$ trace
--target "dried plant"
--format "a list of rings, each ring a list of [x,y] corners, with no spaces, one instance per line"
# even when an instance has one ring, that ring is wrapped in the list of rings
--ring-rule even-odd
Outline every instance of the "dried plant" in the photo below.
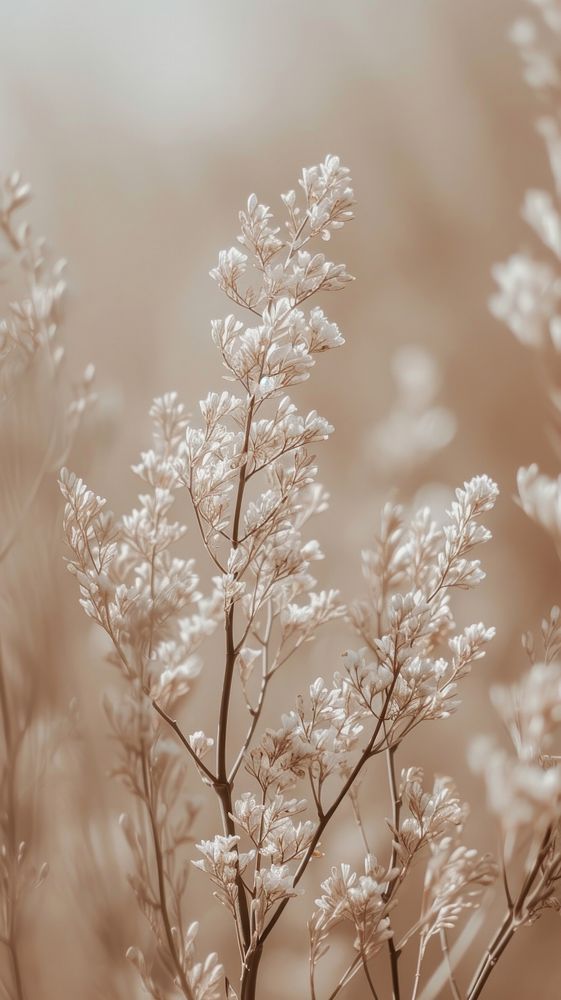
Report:
[[[83,609],[108,635],[122,684],[104,704],[119,753],[115,770],[141,808],[120,820],[133,857],[132,889],[153,931],[154,949],[149,955],[135,946],[128,951],[148,993],[158,999],[180,992],[185,998],[256,997],[262,952],[313,864],[317,900],[309,921],[311,997],[318,998],[318,968],[339,924],[352,925],[353,941],[347,964],[329,990],[333,998],[359,973],[370,995],[380,996],[380,953],[387,955],[393,998],[419,993],[425,956],[432,938],[439,942],[451,990],[459,996],[447,936],[471,909],[479,907],[499,870],[491,857],[465,845],[463,831],[468,811],[450,778],[438,775],[427,789],[421,768],[396,765],[408,735],[426,723],[449,717],[460,706],[459,686],[495,634],[481,622],[458,628],[452,613],[458,591],[475,588],[485,576],[473,550],[492,537],[480,519],[493,508],[499,491],[489,476],[476,476],[459,487],[443,523],[437,523],[426,508],[412,512],[387,504],[372,549],[362,555],[367,597],[345,606],[336,590],[317,591],[310,564],[323,556],[316,541],[305,541],[306,522],[327,505],[310,449],[331,434],[331,425],[314,411],[302,416],[286,391],[309,376],[318,354],[344,344],[340,331],[318,306],[303,307],[316,292],[341,290],[351,279],[345,268],[313,249],[315,239],[327,240],[352,217],[354,198],[348,171],[331,155],[321,165],[302,171],[300,202],[293,190],[283,195],[285,228],[276,227],[270,209],[252,195],[240,217],[239,245],[221,253],[212,276],[237,308],[251,314],[248,327],[234,314],[212,323],[212,335],[237,394],[211,393],[200,403],[201,425],[192,425],[175,393],[155,400],[153,444],[133,469],[146,486],[131,514],[116,520],[78,477],[64,469],[59,480],[66,503],[64,526]],[[330,680],[317,679],[295,697],[274,728],[259,728],[272,677],[326,624],[337,619],[359,635],[360,648],[347,650]],[[194,944],[197,928],[186,893],[189,858],[207,877],[217,899],[229,912],[240,959],[239,974],[225,972],[215,953],[198,960]],[[546,906],[544,865],[550,886],[555,870],[551,824],[542,809],[538,851],[509,910],[509,919],[484,957],[466,996],[478,996],[511,930]],[[220,626],[224,646],[213,736],[180,724],[184,701],[201,669],[201,645]],[[376,757],[385,758],[391,807],[386,861],[374,857],[361,809],[359,780]],[[345,861],[323,869],[331,821],[344,803],[351,805],[366,850],[362,874]],[[173,503],[187,495],[214,574],[210,596],[202,596],[193,562],[181,555],[184,525],[169,518]],[[485,759],[485,773],[513,798],[501,868],[513,862],[520,824],[537,831],[531,807],[516,821],[517,774],[505,785],[503,757],[493,750]],[[222,821],[192,848],[196,808],[190,796],[189,768],[216,800]],[[536,754],[514,768],[543,768],[548,735],[533,732],[544,706],[538,697],[535,713],[517,722],[520,744],[531,730]],[[404,926],[398,902],[419,863],[426,873],[417,918]],[[238,741],[231,721],[241,699],[247,714],[247,731]],[[401,956],[416,947],[416,971],[406,987]],[[545,657],[559,647],[553,620]],[[546,780],[555,783],[549,755]]]
[[[520,52],[526,81],[538,96],[541,113],[536,123],[537,132],[544,140],[555,192],[533,189],[526,192],[521,212],[523,218],[540,242],[540,254],[545,251],[546,259],[538,258],[531,252],[518,252],[492,269],[498,287],[490,302],[491,311],[498,319],[507,324],[514,336],[524,345],[532,350],[540,365],[548,390],[554,427],[556,448],[561,424],[561,389],[559,357],[561,350],[561,321],[557,313],[561,294],[561,278],[559,268],[561,257],[561,217],[558,209],[561,196],[561,119],[560,115],[561,77],[559,71],[559,51],[561,44],[561,6],[558,0],[530,0],[531,5],[539,14],[539,18],[525,17],[516,21],[511,30],[511,39]]]
[[[546,910],[560,911],[559,882],[561,878],[561,774],[558,751],[561,693],[559,663],[561,639],[559,607],[554,607],[541,624],[539,643],[530,631],[521,638],[531,667],[519,682],[509,687],[495,686],[490,694],[512,744],[507,751],[493,739],[481,738],[471,747],[472,766],[484,775],[489,807],[496,817],[500,832],[502,879],[506,904],[506,914],[481,961],[470,986],[468,996],[479,997],[493,969],[517,930],[535,922]],[[518,20],[510,33],[522,56],[526,81],[535,89],[549,112],[538,120],[538,130],[544,138],[555,185],[555,197],[544,191],[531,190],[526,194],[522,214],[548,251],[548,263],[520,253],[493,269],[499,289],[489,302],[494,315],[506,322],[517,339],[535,351],[547,378],[557,447],[560,405],[558,382],[560,318],[557,314],[560,294],[561,219],[557,205],[561,192],[561,159],[559,101],[561,82],[558,65],[561,36],[561,6],[557,0],[533,0],[543,23],[527,18]],[[536,464],[518,470],[518,500],[525,513],[549,532],[560,555],[560,478],[556,480],[540,473]]]
[[[54,616],[41,594],[49,568],[48,537],[52,530],[49,516],[30,516],[39,499],[45,500],[44,486],[68,454],[83,412],[91,399],[93,368],[89,367],[74,392],[69,391],[63,372],[64,349],[60,334],[61,307],[65,288],[62,276],[64,262],[50,263],[44,240],[35,238],[28,223],[17,222],[18,211],[30,200],[30,189],[15,173],[0,182],[0,235],[2,239],[3,269],[14,269],[18,297],[10,302],[7,318],[0,320],[0,395],[2,466],[1,488],[0,585],[2,624],[0,639],[0,716],[4,741],[0,777],[0,829],[1,941],[0,978],[4,995],[19,1000],[28,995],[22,953],[26,952],[26,931],[29,927],[30,893],[44,881],[48,868],[43,853],[40,792],[47,769],[70,725],[57,704],[48,703],[40,674],[48,661],[48,649]],[[28,552],[36,531],[43,544],[32,560]]]

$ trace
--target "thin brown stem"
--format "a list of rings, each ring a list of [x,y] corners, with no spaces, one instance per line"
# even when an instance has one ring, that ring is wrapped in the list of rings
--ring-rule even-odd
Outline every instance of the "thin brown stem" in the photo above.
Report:
[[[11,937],[9,945],[14,984],[15,987],[17,1000],[25,1000],[25,994],[24,990],[20,964],[16,945],[13,932],[11,932]]]
[[[232,785],[253,736],[262,712],[266,693],[271,674],[269,667],[269,645],[273,621],[273,615],[271,603],[269,601],[267,622],[264,637],[257,637],[263,648],[262,679],[256,707],[251,712],[251,722],[242,745],[228,776],[228,782]]]
[[[411,1000],[416,1000],[417,995],[420,982],[421,970],[422,963],[423,959],[423,941],[421,937],[415,971],[413,989],[412,993]]]
[[[11,712],[6,683],[4,658],[0,646],[0,709],[3,725],[6,755],[5,772],[7,791],[7,828],[8,846],[11,872],[9,894],[7,905],[9,915],[7,919],[7,936],[5,943],[9,951],[14,986],[17,1000],[25,1000],[25,995],[16,941],[16,916],[15,907],[18,894],[17,883],[17,846],[15,812],[15,772],[19,750],[23,733],[19,732],[14,739],[12,728]]]
[[[466,996],[468,1000],[476,1000],[480,995],[488,979],[513,936],[517,927],[525,923],[524,906],[549,850],[552,827],[548,826],[543,837],[533,865],[528,872],[516,899],[509,907],[506,915],[494,938],[488,947],[474,975]]]
[[[357,956],[350,964],[345,971],[334,989],[329,995],[328,1000],[334,1000],[345,987],[349,983],[356,973],[361,964],[361,956]]]
[[[480,995],[488,979],[511,939],[514,933],[515,925],[512,914],[508,913],[486,953],[467,993],[467,1000],[476,1000]]]
[[[391,746],[386,752],[388,775],[392,804],[392,823],[397,836],[399,829],[401,802],[397,786],[395,771],[395,754],[398,746]],[[390,963],[393,1000],[400,1000],[400,986],[398,965],[401,952],[396,946],[393,936],[387,941]],[[397,877],[396,875],[389,882],[383,898],[387,902],[391,896]],[[394,836],[392,843],[392,848],[390,864],[390,869],[394,869],[397,858],[397,850]]]
[[[217,733],[217,773],[219,780],[228,783],[228,773],[226,760],[227,729],[233,676],[237,655],[234,637],[234,602],[229,605],[226,615],[225,625],[226,641],[226,659]],[[249,440],[255,399],[251,397],[246,418],[242,456],[234,513],[232,535],[232,549],[237,550],[239,543],[239,529],[246,478],[246,463],[249,445]]]
[[[461,1000],[461,995],[456,982],[454,975],[448,944],[446,929],[442,928],[440,932],[440,940],[441,948],[446,964],[448,972],[448,980],[451,992],[454,1000]]]
[[[160,909],[167,945],[175,972],[186,1000],[194,1000],[194,996],[191,990],[176,947],[167,904],[164,864],[158,826],[152,804],[148,762],[146,748],[142,742],[141,749],[141,757],[142,771],[145,799],[152,837],[157,875]]]
[[[218,779],[213,773],[195,753],[175,719],[168,715],[155,699],[152,699],[152,704],[155,710],[166,723],[176,734],[192,758],[199,769],[214,787]]]
[[[357,793],[355,788],[354,792],[352,789],[350,796],[355,821],[367,856],[371,854],[370,848],[363,822]]]
[[[227,732],[232,685],[237,653],[234,636],[234,603],[232,602],[226,611],[225,626],[226,658],[217,732],[217,781],[214,786],[219,796],[225,835],[234,835],[234,825],[231,817],[232,809],[232,787],[229,780],[226,753],[227,747]],[[251,396],[246,417],[242,455],[234,512],[232,534],[232,549],[237,550],[239,543],[239,531],[246,477],[246,465],[255,398]],[[251,935],[248,903],[244,886],[238,870],[237,876],[238,894],[238,906],[244,946],[247,953],[250,945]]]
[[[240,994],[242,1000],[252,1000],[256,997],[257,979],[259,967],[262,956],[262,944],[258,944],[252,952],[247,957],[243,967]]]
[[[35,501],[53,458],[56,441],[56,422],[54,419],[48,443],[40,466],[28,494],[20,506],[14,524],[0,547],[0,563],[6,558],[17,538],[26,517]]]
[[[0,645],[0,709],[2,717],[6,754],[7,759],[10,755],[12,744],[11,721],[4,672],[4,659],[2,654],[2,650]]]
[[[514,906],[514,905],[509,885],[506,867],[502,838],[499,833],[499,852],[501,875],[508,908],[511,912]]]
[[[378,996],[368,968],[368,964],[364,952],[361,952],[361,959],[364,973],[372,996],[373,996],[374,1000],[378,1000]]]

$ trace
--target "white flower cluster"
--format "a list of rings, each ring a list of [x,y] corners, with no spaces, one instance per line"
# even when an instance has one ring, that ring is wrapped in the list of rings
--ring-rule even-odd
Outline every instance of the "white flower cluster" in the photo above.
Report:
[[[482,894],[497,878],[497,866],[489,855],[481,855],[474,849],[469,849],[458,843],[457,838],[445,837],[433,846],[431,857],[428,864],[425,881],[424,904],[421,918],[424,928],[422,935],[424,948],[432,936],[443,929],[449,929],[455,926],[462,911],[478,905]]]
[[[511,28],[510,37],[519,50],[523,63],[526,82],[535,89],[547,93],[550,89],[559,87],[561,81],[553,47],[548,44],[548,37],[539,31],[539,26],[535,20],[524,17],[517,20]],[[557,0],[530,0],[539,9],[544,23],[552,33],[561,34],[561,14]]]
[[[352,617],[356,628],[367,645],[359,651],[347,653],[344,659],[347,676],[345,683],[351,687],[362,719],[369,713],[383,719],[388,743],[397,742],[423,719],[446,717],[457,708],[457,683],[469,670],[472,662],[484,655],[486,645],[495,632],[479,622],[454,635],[454,622],[449,604],[451,590],[476,586],[484,577],[479,561],[471,558],[473,547],[489,540],[491,534],[478,521],[481,514],[491,509],[498,494],[497,486],[487,476],[476,477],[456,491],[456,499],[448,513],[449,521],[441,529],[432,521],[428,509],[420,510],[407,525],[400,507],[385,507],[375,548],[363,554],[363,571],[368,587],[368,598],[352,607]],[[448,646],[449,656],[442,655],[445,641]]]
[[[154,425],[152,449],[142,454],[134,470],[150,489],[139,496],[139,505],[119,521],[105,510],[105,501],[88,489],[78,477],[63,468],[59,484],[65,500],[64,529],[72,554],[67,567],[77,577],[83,610],[106,631],[113,645],[113,659],[127,685],[117,699],[104,697],[104,708],[119,749],[119,761],[112,771],[142,804],[148,816],[151,841],[125,816],[120,823],[133,857],[134,870],[129,879],[141,909],[151,924],[160,955],[186,997],[215,1000],[224,974],[214,954],[201,963],[195,958],[193,924],[185,939],[171,933],[172,924],[181,926],[179,908],[187,883],[176,863],[177,854],[188,839],[196,810],[186,793],[187,764],[175,741],[162,739],[152,703],[166,716],[189,691],[202,666],[197,651],[204,639],[214,631],[221,605],[216,595],[206,600],[198,591],[193,561],[174,556],[173,549],[185,533],[185,526],[168,518],[181,480],[178,472],[184,457],[186,423],[183,408],[173,392],[155,401],[151,410]],[[153,1000],[163,997],[138,947],[128,952]],[[202,758],[214,742],[198,731],[183,742],[203,770]],[[156,885],[151,884],[154,863],[158,874]]]
[[[439,777],[435,779],[432,794],[423,790],[423,770],[415,767],[402,772],[400,798],[409,815],[400,822],[399,828],[392,831],[397,843],[398,855],[407,861],[425,845],[441,838],[453,828],[461,828],[467,815],[467,807],[459,798],[452,780],[447,777]]]
[[[395,754],[404,739],[423,721],[447,717],[458,705],[457,687],[494,634],[480,622],[457,630],[449,604],[456,589],[475,587],[485,576],[472,550],[491,536],[479,519],[494,506],[499,490],[489,476],[476,476],[458,489],[444,525],[438,526],[425,508],[407,521],[401,508],[390,505],[383,510],[380,535],[363,560],[368,597],[347,611],[335,589],[317,590],[310,566],[323,555],[317,543],[304,538],[309,519],[326,508],[328,497],[316,481],[315,448],[334,428],[314,410],[301,415],[286,391],[309,376],[318,355],[344,343],[339,328],[307,300],[317,292],[339,290],[351,280],[344,267],[313,251],[314,238],[326,240],[353,216],[349,171],[332,155],[303,172],[300,181],[303,203],[291,189],[282,199],[288,217],[283,231],[254,194],[240,216],[239,246],[223,252],[211,274],[235,306],[250,313],[249,326],[234,314],[212,323],[212,334],[235,392],[210,393],[201,402],[198,426],[191,426],[174,392],[153,404],[154,442],[133,469],[148,487],[131,513],[118,521],[105,511],[105,501],[65,470],[59,479],[66,502],[64,524],[84,610],[109,634],[128,694],[106,710],[122,754],[115,771],[145,807],[152,841],[128,819],[121,824],[136,865],[130,882],[153,929],[162,965],[186,998],[213,996],[220,972],[213,954],[201,966],[180,933],[186,877],[176,851],[189,840],[195,807],[182,797],[185,760],[218,798],[223,829],[199,841],[196,864],[233,918],[241,963],[241,999],[254,1000],[262,948],[291,899],[302,891],[301,881],[340,805],[350,797],[360,826],[357,779],[372,757],[383,752],[388,758],[393,807],[389,864],[384,867],[367,851],[362,876],[344,864],[325,879],[310,926],[313,970],[327,946],[327,936],[339,922],[351,923],[355,934],[355,955],[336,992],[362,967],[371,986],[368,962],[386,942],[395,977],[400,948],[394,945],[390,914],[413,859],[423,847],[432,852],[419,931],[424,947],[435,926],[449,926],[461,909],[474,902],[495,869],[458,842],[465,811],[449,778],[436,778],[432,792],[424,792],[420,769],[405,771],[399,789],[393,772]],[[275,727],[256,734],[271,678],[325,624],[345,616],[359,633],[364,648],[347,652],[331,683],[316,679]],[[222,620],[225,664],[218,685],[217,725],[214,737],[197,728],[186,736],[171,714],[200,670],[199,646]],[[211,598],[200,596],[193,562],[175,554],[186,528],[170,516],[179,492],[188,495],[203,542],[216,573]],[[235,687],[247,707],[247,732],[234,751],[230,723]],[[143,981],[156,1000],[158,988],[134,951]],[[238,774],[250,785],[238,791]]]
[[[197,961],[195,949],[195,941],[199,928],[199,924],[193,921],[186,929],[182,943],[182,948],[184,955],[183,964],[185,968],[185,982],[189,997],[193,1000],[219,1000],[223,995],[222,988],[224,976],[224,970],[217,957],[216,953],[210,953],[203,962]],[[143,953],[138,947],[130,947],[127,952],[127,957],[137,970],[147,994],[158,1000],[164,1000],[164,995],[160,990],[151,975]]]
[[[317,910],[313,917],[312,930],[314,937],[325,939],[328,931],[342,921],[350,922],[356,934],[354,948],[367,958],[372,957],[381,946],[392,934],[388,912],[389,907],[384,897],[384,888],[395,873],[381,869],[375,858],[368,856],[365,860],[365,873],[360,875],[348,865],[344,863],[332,868],[330,876],[321,883],[322,895],[316,901]]]
[[[484,577],[478,560],[472,558],[473,548],[491,537],[478,519],[493,506],[499,490],[487,476],[480,476],[464,484],[451,507],[447,524],[438,529],[424,509],[407,525],[399,508],[385,507],[380,540],[364,560],[370,590],[369,600],[354,608],[351,617],[368,645],[343,655],[344,673],[336,673],[331,687],[319,678],[310,686],[307,699],[300,697],[295,710],[283,716],[280,729],[268,729],[246,755],[246,770],[260,785],[264,806],[251,794],[244,800],[250,818],[244,827],[253,844],[269,804],[283,800],[282,793],[304,780],[311,787],[318,823],[290,828],[290,840],[304,855],[294,874],[295,885],[308,862],[331,815],[371,756],[386,751],[392,755],[409,732],[424,720],[447,716],[457,705],[457,683],[469,670],[472,662],[482,656],[495,631],[478,623],[455,633],[449,603],[454,588],[473,587]],[[324,884],[326,895],[311,926],[311,959],[313,968],[324,953],[326,936],[332,924],[343,918],[355,920],[356,946],[366,961],[391,934],[389,914],[397,888],[407,875],[413,857],[425,846],[441,853],[451,842],[441,886],[432,898],[427,888],[427,909],[419,926],[425,946],[439,920],[454,921],[461,910],[474,904],[496,871],[491,861],[462,846],[459,839],[466,813],[449,778],[437,778],[431,794],[422,789],[422,771],[414,768],[404,773],[397,799],[405,813],[391,826],[395,847],[389,871],[373,878],[370,871],[355,884],[358,876],[344,868]],[[343,785],[340,794],[328,805],[325,800],[328,783],[336,776]],[[351,978],[358,969],[355,959],[345,974]],[[448,659],[441,653],[447,643]]]
[[[211,840],[207,840],[197,844],[197,849],[204,855],[202,860],[193,861],[194,866],[207,873],[216,889],[217,898],[235,914],[235,909],[238,891],[237,879],[239,874],[243,874],[254,853],[242,854],[236,849],[240,838],[236,836],[225,836],[217,835]]]
[[[10,299],[7,316],[0,318],[0,403],[5,404],[16,399],[24,378],[32,368],[40,369],[52,391],[51,410],[46,415],[47,445],[38,472],[35,494],[48,472],[59,468],[66,459],[77,433],[84,413],[96,398],[92,388],[95,370],[90,363],[77,381],[69,399],[62,375],[65,352],[60,329],[63,318],[66,287],[64,276],[66,260],[51,261],[44,238],[36,236],[28,222],[18,222],[15,216],[31,199],[31,188],[16,171],[7,177],[0,177],[0,243],[5,244],[19,271],[23,286],[21,297]],[[4,537],[0,543],[0,560],[7,553],[17,532],[15,527],[12,531],[4,531]],[[5,264],[4,249],[1,258]],[[22,503],[24,510],[29,501]]]
[[[557,0],[531,0],[536,17],[520,18],[512,28],[511,37],[521,56],[526,82],[537,91],[540,101],[540,116],[535,124],[545,143],[555,188],[554,194],[543,190],[528,190],[525,196],[521,214],[536,236],[541,248],[546,250],[546,259],[537,258],[532,251],[515,253],[505,262],[494,266],[493,272],[498,288],[490,300],[490,309],[497,318],[506,324],[521,343],[541,354],[547,365],[549,396],[558,417],[561,406],[561,395],[559,391],[559,360],[561,353],[561,204],[561,132],[558,109],[561,92],[561,76],[559,72],[559,52],[561,45],[561,11]]]
[[[87,614],[107,631],[114,644],[120,666],[128,676],[142,676],[144,684],[168,706],[183,696],[201,667],[195,655],[200,644],[216,627],[217,599],[206,600],[196,591],[197,581],[193,561],[172,555],[173,546],[182,538],[186,527],[168,518],[180,482],[176,467],[184,452],[185,419],[182,406],[171,392],[154,402],[151,412],[154,423],[153,448],[142,454],[140,462],[132,468],[152,489],[139,496],[139,505],[117,522],[105,509],[105,500],[97,496],[75,475],[63,469],[60,476],[61,490],[66,501],[64,527],[73,555],[67,566],[79,582],[82,605]],[[194,608],[192,616],[184,616],[187,606]]]
[[[201,427],[191,426],[174,392],[153,402],[154,442],[133,470],[150,488],[140,495],[138,507],[118,521],[105,511],[105,502],[65,469],[59,479],[66,503],[64,528],[73,555],[68,564],[77,579],[84,611],[108,633],[129,690],[116,707],[107,699],[108,718],[121,747],[122,758],[115,771],[144,803],[152,820],[153,848],[160,876],[160,898],[142,885],[151,864],[129,836],[137,871],[132,885],[162,947],[167,943],[175,978],[189,997],[189,972],[174,939],[164,890],[166,876],[179,900],[185,887],[172,865],[178,830],[185,841],[185,823],[168,826],[165,852],[158,832],[162,822],[156,803],[181,787],[178,758],[161,738],[153,708],[170,725],[194,761],[204,781],[218,792],[223,814],[224,832],[198,845],[204,859],[199,864],[235,917],[246,976],[254,937],[262,932],[267,912],[296,893],[292,865],[306,857],[316,826],[311,820],[294,821],[293,807],[282,799],[282,789],[305,770],[292,741],[288,761],[284,756],[284,735],[271,736],[265,749],[249,749],[271,676],[322,626],[345,612],[335,589],[317,592],[309,566],[323,556],[317,542],[303,539],[308,518],[326,508],[327,495],[315,481],[317,472],[311,450],[334,430],[316,411],[300,415],[286,390],[308,377],[318,355],[344,344],[340,331],[317,305],[307,308],[307,300],[317,292],[341,290],[351,279],[344,265],[333,263],[310,246],[315,238],[326,239],[352,217],[353,196],[348,170],[332,155],[321,164],[303,171],[300,183],[304,205],[292,190],[283,197],[286,235],[274,225],[271,211],[252,194],[240,218],[239,247],[222,252],[212,275],[234,304],[251,312],[250,327],[233,315],[212,322],[212,336],[238,393],[211,393],[200,403]],[[189,689],[201,666],[196,651],[222,617],[226,636],[225,673],[216,741],[199,730],[185,737],[169,713]],[[169,515],[178,490],[188,492],[204,543],[218,573],[212,598],[204,600],[198,592],[193,562],[172,553],[186,528]],[[252,721],[247,738],[234,761],[229,763],[226,731],[233,675],[238,675]],[[266,794],[260,805],[251,796],[233,801],[233,780],[247,752]],[[255,842],[247,854],[239,851],[236,825]],[[215,745],[216,768],[204,762]],[[243,876],[245,868],[252,898],[249,907]],[[276,780],[281,760],[287,765],[282,780]],[[258,691],[254,678],[261,665]]]
[[[463,909],[478,905],[482,892],[496,879],[497,867],[489,855],[480,855],[475,849],[467,848],[461,842],[463,826],[468,814],[467,805],[460,800],[452,780],[446,777],[436,777],[432,792],[425,791],[423,785],[423,771],[419,768],[410,768],[402,772],[399,792],[400,816],[399,823],[394,826],[390,824],[394,838],[395,857],[398,864],[390,894],[404,881],[413,862],[424,848],[429,848],[420,918],[397,945],[400,951],[414,934],[420,932],[419,969],[429,940],[441,930],[454,927]],[[403,816],[401,809],[406,809],[408,815]]]
[[[561,818],[561,778],[560,757],[555,753],[561,719],[561,666],[558,662],[546,663],[535,663],[519,683],[508,687],[495,687],[492,692],[494,703],[511,737],[514,753],[510,753],[487,738],[481,738],[473,745],[472,762],[476,770],[484,774],[490,807],[498,817],[505,831],[515,836],[544,832],[549,825],[557,823]]]
[[[30,227],[26,222],[18,225],[12,220],[12,214],[29,202],[31,193],[30,185],[23,182],[18,172],[0,181],[0,229],[12,251],[16,254],[26,279],[27,293],[26,298],[11,303],[9,317],[0,321],[0,371],[2,375],[4,395],[15,373],[30,364],[39,350],[43,347],[50,353],[54,367],[59,367],[65,350],[57,340],[58,327],[62,316],[63,301],[66,287],[63,277],[65,261],[61,259],[50,267],[44,249],[45,240],[34,238]]]
[[[507,262],[494,265],[492,273],[500,289],[490,299],[490,308],[496,318],[506,323],[512,332],[523,345],[534,348],[541,348],[545,343],[545,337],[550,328],[549,324],[556,311],[561,295],[561,282],[552,267],[545,263],[534,260],[526,255],[519,253],[511,256]]]

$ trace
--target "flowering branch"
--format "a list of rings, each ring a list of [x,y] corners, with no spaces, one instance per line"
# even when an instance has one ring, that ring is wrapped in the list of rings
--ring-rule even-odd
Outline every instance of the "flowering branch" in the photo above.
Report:
[[[315,238],[326,240],[351,217],[354,200],[348,170],[333,156],[301,173],[302,206],[293,190],[284,195],[287,235],[274,225],[271,211],[252,194],[240,216],[239,246],[222,252],[212,274],[229,299],[250,312],[251,328],[232,315],[212,323],[212,337],[239,395],[210,393],[200,403],[202,427],[190,426],[175,393],[154,401],[154,445],[133,469],[149,486],[132,513],[117,521],[105,511],[105,502],[68,471],[60,475],[66,503],[65,528],[84,609],[109,635],[127,694],[121,703],[106,709],[123,756],[116,772],[145,807],[152,834],[151,854],[129,820],[122,824],[136,864],[133,889],[153,928],[156,948],[174,983],[189,1000],[213,1000],[223,973],[213,954],[203,966],[195,962],[191,936],[184,942],[180,933],[185,879],[172,862],[180,845],[188,841],[195,807],[177,827],[173,809],[185,774],[179,745],[162,739],[160,721],[175,735],[205,785],[213,788],[220,806],[222,832],[198,842],[196,867],[204,872],[232,918],[241,961],[240,1000],[255,1000],[263,947],[295,895],[328,827],[344,801],[351,797],[366,849],[363,876],[344,863],[325,880],[310,925],[310,988],[315,996],[314,967],[325,952],[330,931],[344,919],[355,929],[354,955],[332,996],[361,971],[371,996],[379,995],[370,962],[387,941],[395,1000],[400,998],[398,959],[408,940],[419,933],[419,968],[429,939],[457,921],[495,876],[494,863],[459,843],[465,811],[448,779],[436,779],[432,793],[423,790],[419,769],[408,769],[398,785],[394,757],[409,733],[426,721],[448,717],[458,706],[457,688],[495,633],[480,622],[457,632],[449,603],[457,590],[475,587],[485,576],[472,551],[491,537],[479,519],[494,506],[498,489],[488,476],[476,476],[458,489],[442,526],[422,509],[407,522],[400,508],[386,506],[373,552],[363,554],[368,598],[346,610],[335,590],[316,592],[310,566],[322,556],[317,542],[302,539],[308,520],[327,506],[310,449],[334,430],[316,411],[301,416],[286,392],[309,376],[317,355],[344,343],[339,330],[317,306],[306,312],[301,308],[316,292],[339,290],[351,280],[344,266],[308,249]],[[271,679],[326,623],[347,617],[367,645],[346,652],[330,686],[318,677],[276,728],[256,736]],[[224,629],[224,661],[215,740],[198,731],[187,735],[176,720],[176,709],[201,668],[196,651],[220,621]],[[355,784],[370,760],[386,753],[392,802],[390,864],[384,870],[370,853],[359,810]],[[193,563],[170,554],[185,527],[168,519],[175,493],[186,489],[196,522],[216,575],[211,599],[199,595]],[[425,848],[429,853],[421,917],[396,946],[390,915],[413,860]],[[242,696],[250,719],[240,746],[231,754],[230,723],[236,696]],[[131,954],[147,990],[158,1000],[158,987],[143,956],[134,948]],[[288,798],[286,793],[302,781],[308,798]],[[242,767],[253,789],[236,792]],[[326,784],[338,779],[339,789],[328,799]],[[214,769],[202,759],[215,746]],[[236,995],[228,980],[228,1000]]]

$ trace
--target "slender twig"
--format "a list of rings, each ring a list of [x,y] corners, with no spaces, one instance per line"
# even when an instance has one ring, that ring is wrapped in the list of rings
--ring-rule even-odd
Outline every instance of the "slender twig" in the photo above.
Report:
[[[218,781],[214,786],[219,796],[221,808],[224,832],[230,836],[234,834],[234,824],[231,816],[232,810],[232,787],[229,780],[226,755],[228,722],[232,684],[237,655],[234,634],[234,614],[235,604],[231,602],[226,612],[225,625],[226,658],[217,732],[217,749],[216,768]],[[253,414],[255,403],[255,397],[251,397],[248,406],[245,427],[241,462],[232,528],[232,550],[238,549],[239,530],[245,485],[246,465]],[[236,879],[238,887],[237,905],[241,924],[243,944],[246,952],[250,949],[251,935],[248,901],[238,868]]]
[[[369,986],[370,991],[375,1000],[378,1000],[378,996],[368,968],[368,964],[365,956],[363,951],[361,951],[361,959],[364,972],[366,978]]]
[[[448,979],[452,995],[455,1000],[461,1000],[461,995],[455,979],[449,950],[447,936],[445,927],[440,929],[440,940],[441,948],[448,970]]]
[[[141,762],[145,799],[152,837],[156,867],[160,908],[168,948],[177,977],[186,1000],[195,1000],[179,956],[177,952],[173,931],[168,911],[163,857],[158,826],[151,799],[151,793],[149,773],[149,766],[144,741],[141,746]]]
[[[398,791],[395,773],[395,755],[397,747],[392,745],[386,752],[388,776],[392,801],[392,821],[395,835],[392,839],[392,847],[390,865],[390,870],[395,867],[397,856],[396,837],[398,836],[401,805],[401,799]],[[390,961],[393,1000],[400,1000],[399,964],[400,952],[396,947],[393,935],[387,941]],[[389,882],[383,898],[388,902],[398,876],[394,876]]]
[[[178,724],[176,720],[169,716],[166,712],[156,700],[152,698],[152,705],[156,711],[167,724],[176,734],[185,748],[193,759],[198,768],[213,786],[217,783],[218,779],[197,755],[191,746]]]
[[[500,866],[503,885],[509,911],[513,909],[514,905],[508,881],[505,859],[504,848],[502,838],[499,833],[499,852]]]
[[[0,563],[6,558],[17,538],[25,519],[31,508],[37,496],[53,458],[56,441],[56,421],[53,421],[49,439],[42,461],[28,494],[21,504],[14,524],[0,547]]]
[[[539,873],[549,849],[552,828],[550,824],[546,830],[537,853],[534,863],[530,868],[515,901],[511,903],[501,925],[491,943],[488,947],[475,973],[467,993],[467,1000],[477,1000],[492,972],[513,936],[517,927],[525,922],[524,909],[529,894]]]
[[[21,729],[14,738],[5,674],[5,663],[0,644],[0,710],[3,724],[6,756],[5,770],[7,790],[6,810],[8,847],[11,870],[9,897],[6,901],[7,915],[7,938],[3,939],[9,950],[12,970],[12,974],[17,1000],[25,1000],[25,995],[16,941],[16,916],[15,907],[18,896],[17,877],[14,867],[17,863],[17,848],[15,806],[15,782],[17,761],[23,735]]]
[[[309,778],[312,794],[316,808],[318,819],[321,821],[324,815],[322,805],[321,806],[320,793],[316,789],[312,772],[311,767],[308,771]]]
[[[327,1000],[334,1000],[339,994],[348,984],[357,973],[360,968],[363,967],[363,956],[360,954],[354,958],[345,971],[334,989],[329,996]]]
[[[16,992],[17,1000],[25,1000],[25,994],[24,990],[20,964],[16,945],[12,931],[9,947],[14,981]]]
[[[255,731],[260,718],[271,673],[269,666],[269,645],[273,621],[273,613],[270,601],[268,605],[267,621],[263,638],[257,637],[263,648],[262,653],[262,679],[257,704],[251,713],[251,722],[242,745],[228,776],[228,782],[232,785]]]
[[[420,985],[421,969],[424,956],[425,946],[425,940],[422,934],[419,943],[418,953],[415,971],[413,988],[411,1000],[416,1000],[419,986]]]
[[[512,914],[508,912],[504,919],[488,949],[472,982],[466,995],[467,1000],[476,1000],[480,995],[490,975],[511,939],[514,933],[514,923]]]
[[[358,797],[358,792],[356,787],[350,791],[350,798],[354,816],[357,827],[362,840],[366,855],[371,855],[371,852],[366,833],[362,819]]]
[[[465,956],[485,921],[486,908],[482,905],[475,911],[453,944],[450,955],[452,966],[456,967],[461,960]],[[434,1000],[441,995],[448,977],[448,967],[444,957],[423,988],[418,1000]]]

